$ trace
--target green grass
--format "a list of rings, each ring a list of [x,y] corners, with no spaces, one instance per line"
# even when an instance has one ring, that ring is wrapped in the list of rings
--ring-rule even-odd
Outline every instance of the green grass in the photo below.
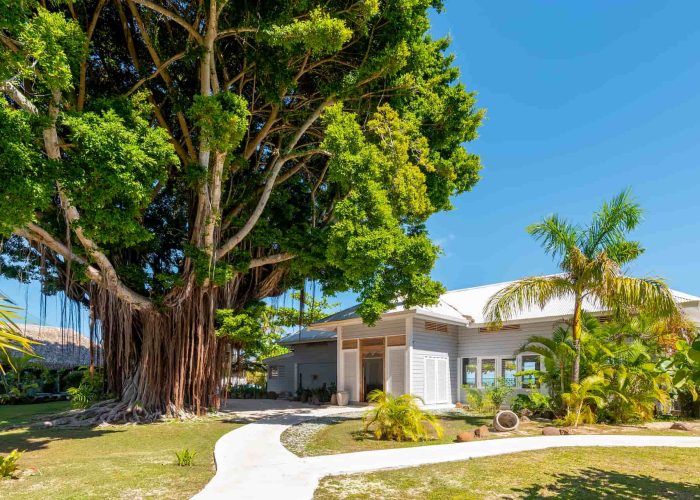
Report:
[[[473,416],[459,411],[440,415],[440,422],[444,430],[443,438],[419,442],[401,442],[376,439],[371,432],[365,432],[360,418],[349,419],[322,427],[319,431],[306,438],[303,443],[293,442],[291,435],[293,429],[282,434],[282,443],[299,456],[315,456],[363,451],[454,443],[458,434],[464,431],[472,430],[482,425],[492,426],[492,416]],[[633,425],[626,426],[598,424],[582,426],[576,431],[581,434],[623,434],[648,435],[700,436],[700,424],[691,432],[661,428],[645,428]],[[552,425],[549,421],[533,421],[528,423],[522,423],[517,431],[503,433],[491,432],[488,439],[495,439],[541,435],[543,426]]]
[[[0,428],[10,425],[16,425],[26,423],[33,417],[46,414],[56,413],[70,409],[71,405],[69,401],[56,401],[54,402],[20,405],[0,405]]]
[[[26,451],[19,462],[22,472],[19,479],[0,481],[0,498],[26,499],[47,498],[75,499],[92,498],[188,498],[202,488],[214,474],[213,447],[218,438],[241,425],[224,419],[205,418],[186,422],[170,422],[146,425],[106,426],[89,429],[52,429],[22,427],[0,433],[0,453],[5,454],[15,448]],[[197,453],[193,467],[177,467],[175,452],[187,447]],[[24,418],[31,409],[15,407]],[[13,414],[4,418],[17,419]]]
[[[697,449],[664,448],[578,448],[544,450],[380,472],[326,478],[321,481],[314,498],[318,500],[341,499],[436,499],[531,498],[552,497],[570,499],[598,499],[602,497],[632,499],[692,499],[700,496],[700,476],[697,471],[700,461]]]

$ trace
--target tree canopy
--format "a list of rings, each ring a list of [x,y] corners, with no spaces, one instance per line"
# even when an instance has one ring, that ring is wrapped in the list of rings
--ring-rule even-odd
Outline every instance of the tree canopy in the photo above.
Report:
[[[484,114],[460,80],[447,39],[430,37],[429,11],[443,9],[438,0],[229,1],[115,0],[0,2],[0,169],[0,234],[3,238],[0,272],[12,278],[41,280],[46,294],[64,290],[72,299],[88,304],[103,328],[110,389],[124,393],[134,388],[144,406],[164,406],[163,397],[178,408],[190,400],[204,407],[216,391],[216,362],[178,362],[193,346],[202,352],[195,359],[222,359],[214,334],[216,308],[240,309],[252,301],[301,287],[304,279],[315,279],[327,294],[349,290],[359,293],[362,318],[371,323],[400,297],[405,306],[435,302],[443,288],[429,276],[440,249],[430,241],[425,224],[431,213],[450,209],[450,197],[470,190],[479,179],[480,159],[464,147],[475,138]]]
[[[361,294],[363,316],[372,321],[400,295],[407,305],[434,301],[442,288],[428,277],[439,249],[428,238],[424,224],[430,214],[450,208],[449,196],[469,190],[478,179],[479,159],[461,146],[474,138],[483,114],[460,82],[451,56],[446,54],[449,40],[429,37],[427,11],[442,5],[432,1],[253,2],[245,8],[233,2],[78,1],[44,5],[31,0],[2,6],[2,86],[0,165],[4,182],[0,189],[0,229],[6,238],[18,234],[60,256],[59,267],[71,258],[83,281],[114,272],[105,285],[128,288],[141,297],[121,296],[144,307],[159,301],[192,278],[222,286],[250,268],[279,266],[285,268],[264,296],[297,284],[302,277],[315,277],[329,293],[351,289]],[[5,248],[3,271],[15,277],[28,249],[18,243]],[[42,130],[55,123],[59,153],[51,156],[42,142]]]

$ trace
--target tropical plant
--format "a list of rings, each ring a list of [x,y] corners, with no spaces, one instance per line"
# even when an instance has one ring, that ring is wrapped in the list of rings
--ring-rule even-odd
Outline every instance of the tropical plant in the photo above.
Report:
[[[465,399],[467,404],[467,408],[471,411],[480,413],[484,413],[492,409],[492,402],[487,398],[484,390],[464,385],[462,387],[465,392]]]
[[[34,356],[32,346],[38,343],[22,336],[20,330],[15,322],[19,317],[20,308],[16,307],[8,298],[0,294],[0,375],[5,373],[3,362],[6,362],[12,369],[16,369],[10,351],[13,351],[28,356]]]
[[[498,410],[513,392],[514,388],[508,384],[505,378],[501,377],[497,377],[491,386],[480,389],[464,385],[462,386],[466,394],[466,399],[467,405],[470,410],[482,413],[491,412]]]
[[[680,391],[686,391],[690,396],[693,402],[697,402],[700,389],[700,335],[690,343],[684,340],[678,340],[676,344],[676,349],[672,356],[663,360],[659,364],[659,369],[672,373],[672,383],[674,388]]]
[[[101,328],[108,389],[118,397],[108,415],[123,416],[137,399],[151,415],[185,411],[201,413],[219,404],[229,345],[215,335],[217,309],[241,310],[253,300],[273,297],[313,279],[328,294],[353,290],[360,296],[359,316],[371,324],[400,299],[405,307],[435,303],[444,288],[430,277],[440,249],[430,241],[425,222],[434,213],[450,209],[452,196],[469,190],[479,181],[480,158],[464,149],[476,136],[484,114],[476,105],[475,95],[462,86],[447,39],[430,37],[430,18],[443,7],[441,0],[399,0],[236,2],[224,0],[134,0],[82,2],[25,0],[0,2],[0,236],[3,240],[1,273],[7,277],[29,276],[40,280],[46,292],[65,290],[69,299],[88,303]]]
[[[617,319],[629,318],[633,313],[641,312],[660,318],[670,318],[682,316],[670,290],[661,278],[636,278],[625,275],[622,267],[644,253],[640,243],[625,238],[640,222],[642,212],[640,206],[632,200],[629,191],[624,191],[609,202],[605,202],[587,226],[574,225],[556,215],[549,216],[540,223],[529,226],[527,231],[541,242],[546,252],[556,259],[562,273],[557,275],[528,277],[509,284],[491,297],[484,308],[484,314],[494,327],[514,316],[518,312],[529,307],[543,307],[552,300],[570,300],[573,304],[571,331],[575,353],[570,381],[578,383],[580,379],[582,316],[586,303],[595,304],[610,312]]]
[[[597,419],[594,407],[601,408],[605,406],[606,402],[606,387],[608,382],[602,374],[588,375],[578,383],[572,383],[569,392],[563,393],[561,396],[566,408],[566,415],[558,423],[565,425],[571,425],[576,427],[581,423],[595,423]]]
[[[69,387],[67,391],[70,397],[71,403],[74,408],[83,409],[87,408],[101,399],[104,395],[104,379],[101,373],[90,374],[86,371],[84,376],[78,387]]]
[[[185,449],[175,452],[178,466],[190,466],[194,465],[194,459],[196,455],[196,451],[191,451],[186,448]]]
[[[421,398],[408,394],[394,396],[378,389],[372,391],[368,396],[368,401],[373,407],[363,417],[365,431],[371,431],[377,439],[400,441],[419,441],[431,439],[430,427],[439,439],[443,434],[443,429],[435,415],[422,411],[417,402]]]
[[[553,401],[551,397],[536,391],[532,391],[525,394],[517,394],[513,399],[511,403],[511,410],[517,413],[521,413],[523,410],[527,410],[530,414],[534,415],[543,416],[554,411]]]
[[[23,454],[17,449],[15,449],[8,454],[4,456],[0,455],[0,479],[10,479],[15,477],[18,467],[17,463]]]
[[[575,349],[571,337],[569,329],[560,326],[553,333],[551,338],[541,335],[530,336],[517,351],[537,354],[543,357],[546,370],[541,370],[536,373],[529,373],[519,372],[517,376],[530,375],[535,376],[540,383],[545,383],[552,391],[565,392],[569,383],[571,366],[575,353]]]

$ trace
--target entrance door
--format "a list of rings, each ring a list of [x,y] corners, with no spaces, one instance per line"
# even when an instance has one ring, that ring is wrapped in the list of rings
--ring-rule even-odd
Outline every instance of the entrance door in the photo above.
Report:
[[[363,359],[363,389],[364,399],[366,400],[368,395],[375,389],[384,390],[384,361],[383,357],[367,357]]]

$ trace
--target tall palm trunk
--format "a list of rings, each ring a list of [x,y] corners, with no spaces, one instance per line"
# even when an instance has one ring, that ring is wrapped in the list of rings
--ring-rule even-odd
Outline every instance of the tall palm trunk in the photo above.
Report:
[[[575,353],[572,372],[572,383],[579,383],[580,375],[581,342],[581,334],[582,330],[581,321],[581,316],[582,300],[581,296],[577,294],[575,298],[575,302],[572,326],[572,337],[573,337]]]

